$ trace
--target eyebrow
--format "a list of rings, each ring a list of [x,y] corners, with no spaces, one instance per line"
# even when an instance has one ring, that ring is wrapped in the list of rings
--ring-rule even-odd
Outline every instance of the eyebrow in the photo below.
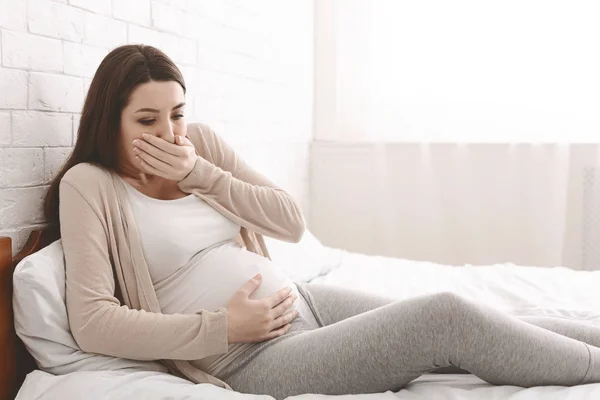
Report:
[[[151,112],[158,113],[159,111],[160,110],[149,108],[143,108],[136,111],[135,112],[135,113],[142,112]],[[181,103],[172,108],[172,111],[179,108],[183,107],[186,103],[184,102]]]

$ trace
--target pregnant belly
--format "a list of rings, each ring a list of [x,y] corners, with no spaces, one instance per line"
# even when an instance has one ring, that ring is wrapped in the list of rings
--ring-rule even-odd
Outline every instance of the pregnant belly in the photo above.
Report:
[[[291,286],[293,290],[297,295],[297,289],[290,277],[268,259],[247,250],[234,241],[230,241],[195,255],[186,265],[164,280],[155,284],[155,288],[162,311],[167,314],[178,313],[195,313],[202,309],[213,311],[221,307],[226,307],[235,292],[258,273],[262,274],[262,282],[256,291],[249,295],[250,299],[261,299],[272,295],[287,286]]]

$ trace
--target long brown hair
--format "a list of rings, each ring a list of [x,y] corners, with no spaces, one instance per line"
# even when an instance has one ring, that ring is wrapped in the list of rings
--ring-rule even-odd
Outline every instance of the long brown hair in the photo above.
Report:
[[[177,81],[182,87],[185,94],[186,88],[182,74],[173,61],[165,54],[154,47],[143,45],[125,45],[114,49],[103,59],[93,78],[85,100],[77,133],[77,139],[74,149],[60,171],[52,182],[47,192],[44,204],[44,211],[46,219],[53,231],[59,232],[59,184],[66,172],[75,165],[86,162],[113,170],[117,167],[118,157],[118,140],[120,133],[121,113],[128,103],[132,93],[138,85],[152,81]]]

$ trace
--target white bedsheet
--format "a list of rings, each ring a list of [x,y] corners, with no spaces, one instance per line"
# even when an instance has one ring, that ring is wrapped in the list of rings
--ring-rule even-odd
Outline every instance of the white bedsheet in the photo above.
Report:
[[[549,315],[580,319],[600,324],[600,271],[577,271],[562,267],[545,268],[529,266],[518,266],[509,263],[486,266],[449,266],[427,262],[415,261],[345,252],[341,252],[339,266],[323,276],[315,278],[311,282],[331,284],[376,293],[400,300],[424,294],[446,291],[458,293],[466,297],[518,315]]]
[[[326,283],[373,292],[399,299],[409,298],[417,295],[442,291],[452,291],[518,315],[549,315],[580,319],[600,324],[600,272],[575,271],[564,268],[543,268],[518,266],[507,264],[482,267],[478,266],[450,267],[430,263],[371,256],[337,251],[340,256],[340,264],[326,275],[316,278],[313,282]],[[57,377],[38,370],[29,374],[16,400],[90,399],[145,399],[149,400],[182,399],[264,400],[273,397],[243,394],[225,390],[207,384],[197,385],[170,375],[156,372],[128,372],[118,371],[79,372]],[[500,400],[565,399],[600,399],[600,383],[573,387],[537,387],[527,389],[509,386],[491,386],[472,375],[448,375],[426,374],[397,393],[388,392],[376,394],[347,396],[330,396],[310,394],[288,397],[295,400],[339,399],[354,400],[425,400],[438,399],[463,400],[496,399]]]
[[[271,396],[243,394],[219,388],[213,385],[205,384],[195,385],[188,381],[167,374],[156,372],[136,372],[128,373],[120,371],[78,372],[60,376],[56,376],[37,370],[29,374],[16,400],[69,400],[74,399],[101,400],[168,400],[274,400]],[[512,386],[491,386],[472,375],[443,375],[427,374],[409,384],[405,389],[395,393],[388,391],[384,393],[340,396],[309,394],[288,397],[288,400],[432,400],[440,399],[449,400],[480,400],[484,399],[509,400],[532,400],[536,399],[553,400],[591,400],[600,398],[600,384],[584,385],[569,388],[548,386],[525,389]]]

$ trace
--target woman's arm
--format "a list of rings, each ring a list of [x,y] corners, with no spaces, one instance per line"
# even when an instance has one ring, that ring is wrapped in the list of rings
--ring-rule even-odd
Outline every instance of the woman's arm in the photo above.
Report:
[[[299,242],[305,230],[305,222],[300,207],[291,195],[245,163],[227,143],[205,124],[189,124],[188,129],[188,136],[200,154],[209,154],[211,161],[199,156],[191,173],[178,183],[181,190],[187,193],[195,193],[200,194],[226,215],[238,217],[243,221],[242,225],[258,233],[290,242]]]
[[[107,240],[107,226],[77,188],[63,179],[60,185],[60,211],[61,233],[66,265],[66,301],[70,327],[74,338],[82,351],[139,360],[173,359],[188,360],[197,359],[228,352],[228,313],[226,308],[220,308],[217,312],[202,311],[195,314],[177,314],[167,315],[131,309],[121,304],[115,296],[115,282]]]

